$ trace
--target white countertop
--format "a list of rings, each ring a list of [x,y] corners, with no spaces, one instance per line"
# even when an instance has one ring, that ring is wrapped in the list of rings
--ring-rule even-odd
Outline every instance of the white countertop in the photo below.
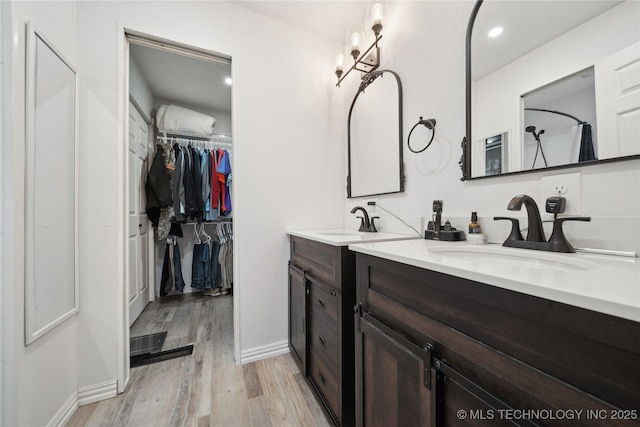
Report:
[[[409,235],[389,233],[379,232],[359,232],[354,230],[338,229],[319,229],[315,230],[295,230],[287,231],[287,234],[312,240],[334,246],[345,246],[356,243],[393,241],[397,240],[418,239],[418,237]]]
[[[635,321],[640,322],[640,259],[588,254],[564,254],[504,247],[500,245],[474,245],[463,242],[445,242],[417,239],[415,240],[351,244],[348,248],[354,251],[499,287]]]

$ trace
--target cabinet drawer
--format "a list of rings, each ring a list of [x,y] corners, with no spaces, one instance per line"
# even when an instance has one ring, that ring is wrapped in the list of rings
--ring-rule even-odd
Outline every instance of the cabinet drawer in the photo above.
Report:
[[[328,369],[330,369],[337,378],[337,360],[338,348],[336,335],[329,330],[324,324],[316,319],[312,316],[309,316],[309,326],[310,330],[309,337],[309,343],[312,347],[310,351],[313,351],[317,355],[322,358]]]
[[[340,248],[298,237],[291,236],[291,256],[295,264],[316,277],[331,283],[335,281],[336,273],[339,268],[338,265],[340,258]]]
[[[309,278],[310,284],[310,292],[308,304],[309,304],[309,313],[317,319],[325,324],[332,333],[336,334],[338,329],[338,295],[336,291],[327,285],[311,278]]]
[[[309,353],[309,374],[312,381],[334,414],[339,414],[338,399],[338,387],[336,378],[317,355],[313,351]]]

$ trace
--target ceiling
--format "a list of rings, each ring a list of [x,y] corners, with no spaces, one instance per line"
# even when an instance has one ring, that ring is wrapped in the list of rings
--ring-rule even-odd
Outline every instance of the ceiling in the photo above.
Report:
[[[186,106],[198,107],[203,110],[231,111],[231,88],[223,82],[225,78],[231,76],[231,65],[204,61],[162,50],[131,43],[130,48],[131,59],[138,66],[155,98]],[[229,3],[275,19],[290,25],[310,31],[328,39],[336,45],[344,45],[347,27],[354,22],[363,22],[367,9],[374,2],[370,0],[344,1],[309,1],[303,0],[281,1],[241,1],[229,1]]]
[[[130,48],[131,58],[139,68],[155,98],[184,106],[197,107],[205,112],[211,110],[231,112],[231,86],[225,83],[225,78],[231,77],[231,64],[207,61],[175,53],[131,43]]]
[[[555,0],[515,1],[494,0],[484,2],[479,11],[473,29],[472,46],[473,80],[477,80],[488,75],[518,58],[597,16],[621,3],[617,0],[589,0],[559,1]],[[492,39],[487,36],[490,29],[500,26],[505,30],[500,36]]]
[[[332,0],[319,1],[309,0],[293,0],[289,1],[269,0],[257,1],[241,0],[228,2],[283,22],[290,25],[307,30],[320,35],[339,45],[344,45],[347,28],[352,22],[363,22],[366,14],[367,8],[376,2],[369,0],[344,1]]]
[[[485,1],[474,27],[473,53],[474,57],[474,79],[485,75],[540,45],[612,7],[621,2],[608,0],[600,1],[504,1]],[[173,53],[132,44],[131,55],[145,77],[155,98],[208,109],[231,112],[231,89],[223,80],[232,74],[230,65],[203,61]],[[288,1],[274,0],[234,0],[229,3],[275,19],[290,25],[310,31],[328,39],[336,45],[344,45],[347,26],[354,22],[363,22],[367,9],[375,2],[371,0],[341,1],[293,0]],[[495,42],[475,35],[485,34],[488,29],[497,24],[504,25],[504,16],[510,16],[505,32],[500,38],[496,53]],[[544,3],[553,8],[553,14],[540,6]],[[477,58],[492,58],[481,65]],[[554,27],[557,33],[550,32]]]

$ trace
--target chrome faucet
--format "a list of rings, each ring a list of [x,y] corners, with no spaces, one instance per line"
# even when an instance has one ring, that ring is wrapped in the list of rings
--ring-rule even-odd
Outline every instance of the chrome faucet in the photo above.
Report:
[[[544,231],[540,214],[538,207],[534,199],[527,195],[521,194],[512,198],[508,205],[507,209],[513,211],[519,211],[524,203],[524,205],[527,211],[528,223],[527,237],[525,241],[536,242],[545,242],[546,240],[544,235]]]
[[[378,232],[375,226],[374,219],[379,217],[372,217],[370,220],[368,213],[365,208],[360,206],[355,206],[351,211],[352,214],[356,213],[358,210],[362,211],[364,216],[358,216],[361,220],[359,231],[364,232]]]

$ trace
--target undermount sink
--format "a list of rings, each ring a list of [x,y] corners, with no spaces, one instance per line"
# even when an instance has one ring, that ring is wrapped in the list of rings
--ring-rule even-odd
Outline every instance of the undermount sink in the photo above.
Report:
[[[459,247],[448,246],[429,248],[429,251],[435,254],[456,259],[493,264],[500,263],[507,263],[512,267],[572,270],[588,270],[597,268],[598,266],[591,262],[575,258],[575,255],[569,255],[522,249],[517,249],[505,248],[501,246],[497,247],[484,246],[476,247]]]

